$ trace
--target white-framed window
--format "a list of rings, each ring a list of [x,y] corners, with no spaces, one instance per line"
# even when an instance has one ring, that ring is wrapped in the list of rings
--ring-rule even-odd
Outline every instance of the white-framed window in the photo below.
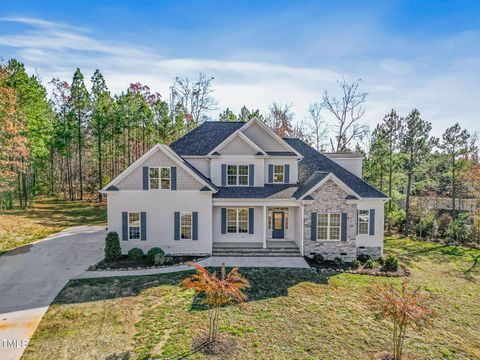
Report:
[[[249,186],[249,165],[227,165],[227,186]]]
[[[273,168],[273,183],[284,183],[284,165],[274,165]]]
[[[359,210],[358,213],[358,234],[364,235],[368,235],[369,233],[369,227],[370,211],[368,210]]]
[[[192,240],[192,212],[180,212],[180,239],[185,240]]]
[[[317,239],[322,240],[335,241],[340,240],[341,228],[341,213],[319,213],[317,216]]]
[[[170,189],[171,183],[171,171],[170,167],[149,167],[149,183],[150,189],[154,190],[163,189]]]
[[[248,233],[249,222],[248,221],[248,208],[227,208],[227,233]]]
[[[136,212],[129,212],[128,215],[128,228],[129,240],[133,240],[140,239],[140,213]]]

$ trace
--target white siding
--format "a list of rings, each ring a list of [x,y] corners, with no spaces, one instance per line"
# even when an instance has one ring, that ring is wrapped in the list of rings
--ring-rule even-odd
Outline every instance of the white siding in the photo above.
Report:
[[[210,161],[204,158],[187,158],[189,159],[184,159],[188,162],[198,170],[205,176],[210,179]]]
[[[257,124],[255,122],[246,129],[242,132],[249,138],[257,145],[265,151],[291,151],[274,138],[266,131]]]
[[[263,207],[254,207],[254,234],[221,234],[221,207],[215,206],[213,209],[213,242],[238,242],[259,243],[263,243],[263,237],[262,235],[264,230],[263,227]],[[243,206],[238,206],[245,209],[249,207]]]
[[[255,174],[255,182],[254,186],[264,186],[264,158],[257,158],[254,156],[240,156],[224,155],[218,158],[211,159],[210,164],[210,168],[211,180],[216,186],[221,186],[221,164],[234,165],[243,165],[254,164],[255,168],[254,172]]]
[[[367,247],[380,246],[383,250],[384,236],[384,202],[381,200],[362,200],[357,203],[357,210],[366,210],[375,209],[375,235],[356,235],[357,242],[357,246],[369,246]]]
[[[267,185],[268,181],[268,167],[270,164],[277,165],[286,165],[286,164],[290,165],[289,182],[290,183],[294,184],[298,182],[298,164],[297,159],[295,159],[284,157],[276,157],[270,158],[265,160],[264,171],[264,178],[263,180]]]
[[[352,173],[361,178],[362,178],[362,158],[329,158]]]
[[[212,204],[211,193],[195,191],[167,191],[163,192],[141,191],[121,191],[117,192],[110,192],[107,197],[108,213],[108,231],[116,231],[119,235],[123,254],[133,247],[139,247],[146,251],[153,247],[161,247],[166,253],[177,254],[210,254],[212,249]],[[146,212],[147,222],[147,241],[135,240],[122,241],[122,213],[124,212]],[[198,240],[174,240],[174,211],[198,211]]]

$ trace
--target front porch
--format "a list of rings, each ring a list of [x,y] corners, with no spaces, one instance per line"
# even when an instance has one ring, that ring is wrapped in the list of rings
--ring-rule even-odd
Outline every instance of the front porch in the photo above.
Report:
[[[214,202],[213,219],[213,254],[217,256],[227,256],[232,255],[247,256],[298,256],[303,255],[303,206],[295,201],[262,201],[256,200],[228,201],[224,200]]]

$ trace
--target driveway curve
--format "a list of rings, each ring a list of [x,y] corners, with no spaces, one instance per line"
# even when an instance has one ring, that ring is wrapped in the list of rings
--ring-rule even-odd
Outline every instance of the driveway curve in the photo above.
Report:
[[[13,360],[20,359],[29,340],[52,301],[69,280],[84,272],[87,268],[100,260],[103,256],[104,239],[106,234],[105,227],[97,227],[83,226],[68,229],[37,242],[10,251],[0,257],[0,360]]]

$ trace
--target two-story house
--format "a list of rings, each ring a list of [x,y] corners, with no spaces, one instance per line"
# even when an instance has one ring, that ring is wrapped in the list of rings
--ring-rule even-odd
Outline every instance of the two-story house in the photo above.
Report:
[[[145,249],[159,247],[169,254],[276,255],[310,255],[321,254],[328,259],[338,257],[350,262],[360,253],[367,253],[377,258],[383,251],[384,203],[389,198],[360,178],[362,157],[352,154],[321,154],[299,139],[281,138],[259,120],[255,119],[245,122],[206,122],[170,145],[156,145],[101,190],[108,195],[108,229],[119,233],[124,253],[135,246]]]

